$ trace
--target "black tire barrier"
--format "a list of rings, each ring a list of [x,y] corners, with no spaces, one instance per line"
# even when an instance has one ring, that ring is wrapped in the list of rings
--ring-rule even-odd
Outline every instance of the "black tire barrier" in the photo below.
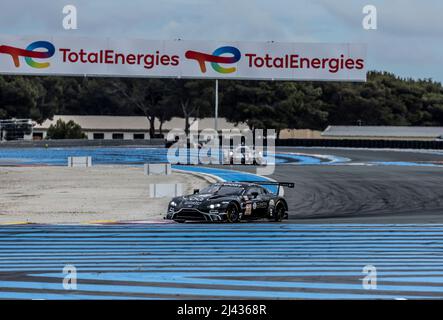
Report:
[[[355,148],[377,148],[384,149],[382,148],[403,149],[443,149],[443,141],[431,141],[409,140],[371,140],[349,139],[278,139],[276,142],[276,146],[308,147],[332,147]]]

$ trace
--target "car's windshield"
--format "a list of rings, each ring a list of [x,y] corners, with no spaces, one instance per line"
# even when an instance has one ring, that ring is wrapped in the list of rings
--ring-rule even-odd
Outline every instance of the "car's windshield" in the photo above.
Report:
[[[220,185],[211,185],[205,188],[201,189],[199,193],[202,194],[211,194],[216,192],[220,187]]]
[[[221,186],[216,193],[216,194],[221,195],[240,195],[243,190],[243,188],[232,186]]]
[[[224,185],[211,185],[201,190],[199,193],[204,194],[208,194],[229,195],[239,195],[243,192],[243,188],[238,186]]]

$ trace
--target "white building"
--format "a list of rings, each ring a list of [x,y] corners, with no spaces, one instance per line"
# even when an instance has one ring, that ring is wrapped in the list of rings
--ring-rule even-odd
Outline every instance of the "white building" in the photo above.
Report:
[[[149,139],[149,122],[146,117],[142,116],[60,116],[56,115],[52,120],[47,120],[40,125],[36,124],[33,131],[33,140],[45,139],[50,126],[53,125],[60,119],[66,122],[71,120],[80,125],[89,140],[126,140]],[[184,129],[186,121],[182,118],[172,118],[171,121],[164,122],[162,129],[165,136],[171,129]],[[218,128],[223,129],[248,129],[247,125],[243,123],[236,125],[223,118],[218,118]],[[214,128],[214,118],[204,118],[198,120],[198,129]],[[158,132],[159,123],[156,119],[155,127]]]

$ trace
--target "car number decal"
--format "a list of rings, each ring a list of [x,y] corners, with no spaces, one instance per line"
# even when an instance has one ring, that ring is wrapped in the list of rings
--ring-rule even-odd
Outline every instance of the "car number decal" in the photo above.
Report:
[[[251,215],[252,211],[252,205],[250,204],[246,204],[245,213],[245,215]]]

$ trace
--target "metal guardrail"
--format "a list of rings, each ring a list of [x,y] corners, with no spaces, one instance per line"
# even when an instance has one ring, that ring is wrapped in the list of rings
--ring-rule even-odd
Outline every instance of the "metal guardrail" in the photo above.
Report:
[[[7,140],[17,140],[24,139],[24,136],[32,134],[33,125],[32,120],[28,119],[8,119],[6,120],[0,120],[0,141]]]
[[[385,140],[341,139],[280,139],[276,141],[276,146],[284,146],[307,147],[338,147],[361,148],[381,148],[404,149],[443,149],[443,141],[437,141],[439,140],[432,141],[410,140]]]
[[[380,140],[328,139],[277,139],[275,146],[282,146],[307,147],[328,147],[371,148],[414,149],[443,149],[443,141],[398,140]],[[31,141],[1,141],[0,147],[16,147],[20,148],[25,147],[84,147],[129,146],[148,146],[165,147],[165,139],[135,140],[90,140],[82,139],[80,140],[49,140]]]

